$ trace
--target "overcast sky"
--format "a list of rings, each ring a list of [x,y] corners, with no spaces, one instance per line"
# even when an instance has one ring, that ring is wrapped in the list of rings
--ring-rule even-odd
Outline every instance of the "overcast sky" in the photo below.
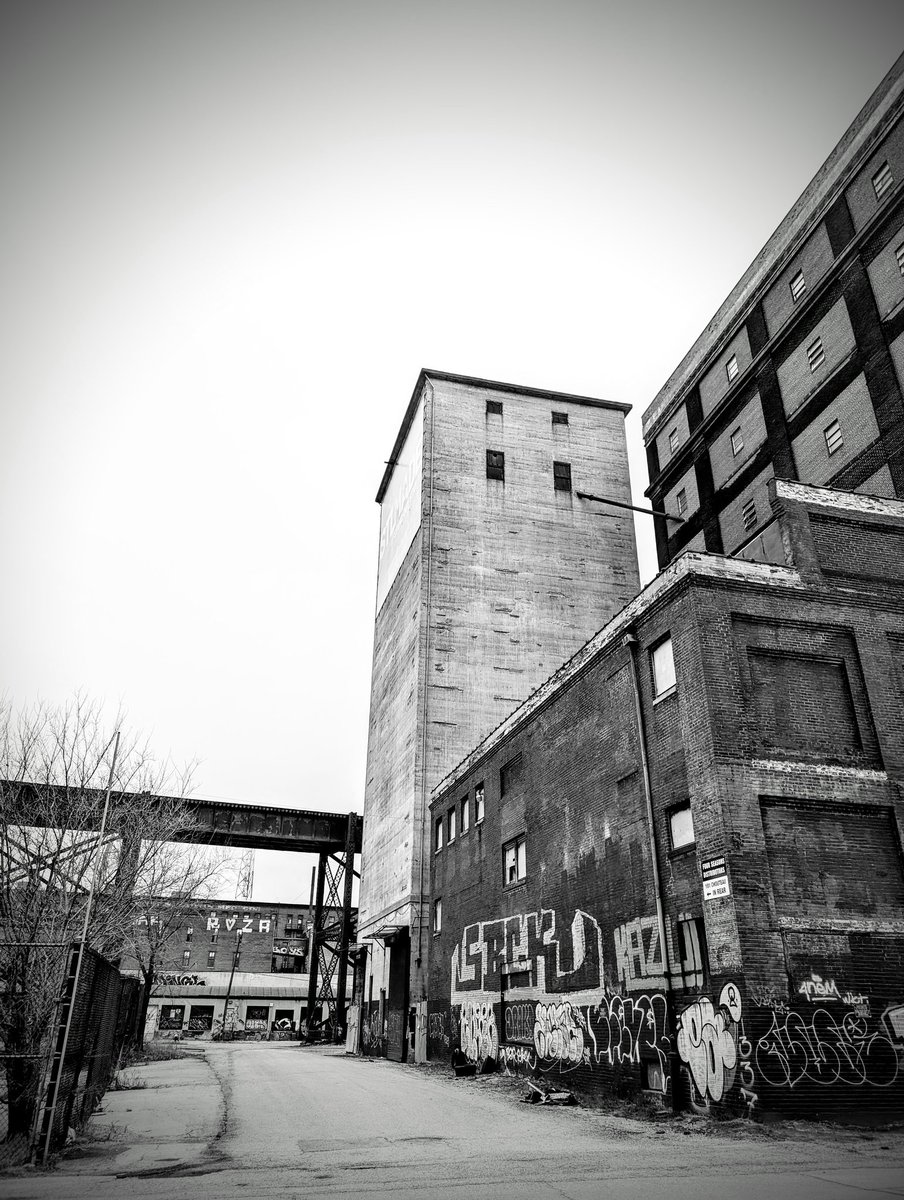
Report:
[[[12,701],[63,700],[78,688],[124,706],[161,754],[200,759],[198,794],[291,806],[362,810],[378,527],[375,491],[421,366],[629,402],[633,484],[639,503],[647,482],[639,416],[904,47],[904,6],[897,0],[586,2],[309,2],[22,0],[2,6],[0,33],[1,273],[0,686]],[[310,868],[301,860],[259,854],[255,897],[306,901]],[[638,528],[643,579],[655,571],[651,534],[643,517]]]

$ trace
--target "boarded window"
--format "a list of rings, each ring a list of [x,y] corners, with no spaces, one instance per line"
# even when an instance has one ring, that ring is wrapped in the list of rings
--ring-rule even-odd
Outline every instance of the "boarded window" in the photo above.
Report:
[[[753,720],[763,747],[825,757],[830,761],[846,761],[861,751],[862,744],[844,660],[783,653],[759,648],[748,648],[748,657],[752,690]]]
[[[799,803],[782,799],[762,798],[761,806],[766,849],[776,911],[793,916],[854,916],[898,919],[904,908],[904,881],[898,835],[890,809]]]
[[[565,462],[553,462],[554,488],[557,491],[561,491],[572,492],[571,464]]]
[[[519,753],[506,763],[502,768],[500,772],[500,792],[503,797],[512,790],[517,784],[521,777],[522,761],[522,755]]]
[[[651,665],[654,689],[654,696],[658,697],[673,689],[676,685],[676,677],[671,636],[667,637],[651,650]]]
[[[552,425],[569,425],[569,416],[568,412],[552,411]]]
[[[503,406],[502,402],[493,400],[486,400],[486,415],[503,415]]]
[[[670,811],[669,817],[671,845],[673,849],[677,849],[688,846],[693,845],[695,840],[692,816],[689,803]]]

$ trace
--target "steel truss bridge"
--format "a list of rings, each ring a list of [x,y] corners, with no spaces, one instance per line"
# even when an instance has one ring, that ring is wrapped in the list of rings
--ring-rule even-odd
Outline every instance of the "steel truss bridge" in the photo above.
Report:
[[[362,822],[360,815],[277,808],[272,806],[113,791],[110,798],[128,811],[157,803],[178,804],[191,816],[187,828],[169,833],[166,840],[196,844],[314,854],[318,855],[307,1006],[308,1031],[314,1028],[315,1014],[327,1011],[334,1039],[345,1028],[351,954],[355,933],[352,906],[353,879],[360,876],[354,865],[355,855],[361,852]],[[16,815],[15,825],[34,826],[43,805],[32,802],[38,789],[32,785],[2,780],[0,786],[14,802],[5,806],[8,816]],[[65,788],[40,785],[42,798],[55,791],[64,796]],[[112,829],[105,840],[127,838],[126,830]],[[97,789],[97,814],[102,810],[104,793]],[[87,849],[85,842],[78,842],[80,853]]]

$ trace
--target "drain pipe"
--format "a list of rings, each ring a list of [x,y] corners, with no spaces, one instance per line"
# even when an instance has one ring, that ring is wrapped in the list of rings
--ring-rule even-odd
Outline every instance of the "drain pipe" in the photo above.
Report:
[[[675,1055],[676,1024],[673,985],[666,935],[661,877],[659,866],[659,850],[654,818],[646,732],[642,709],[638,657],[638,641],[632,629],[624,634],[622,645],[628,648],[630,657],[635,716],[640,753],[645,797],[657,922],[662,956],[667,1018],[670,1032],[669,1077],[673,1111],[678,1109],[676,1088],[677,1066]]]

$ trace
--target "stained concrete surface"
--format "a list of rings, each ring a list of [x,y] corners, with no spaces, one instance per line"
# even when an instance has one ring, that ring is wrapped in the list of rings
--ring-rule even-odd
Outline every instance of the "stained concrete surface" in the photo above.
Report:
[[[109,1094],[78,1149],[50,1173],[25,1172],[0,1179],[0,1196],[12,1200],[87,1200],[126,1196],[131,1200],[218,1200],[222,1197],[358,1197],[369,1194],[400,1198],[535,1197],[712,1200],[834,1200],[904,1195],[904,1133],[900,1130],[866,1132],[797,1124],[765,1128],[742,1121],[719,1127],[698,1118],[651,1122],[583,1108],[557,1108],[519,1104],[524,1084],[496,1076],[457,1080],[447,1073],[347,1057],[335,1050],[303,1049],[288,1043],[234,1043],[192,1047],[201,1057],[131,1069],[127,1082],[147,1085]]]

